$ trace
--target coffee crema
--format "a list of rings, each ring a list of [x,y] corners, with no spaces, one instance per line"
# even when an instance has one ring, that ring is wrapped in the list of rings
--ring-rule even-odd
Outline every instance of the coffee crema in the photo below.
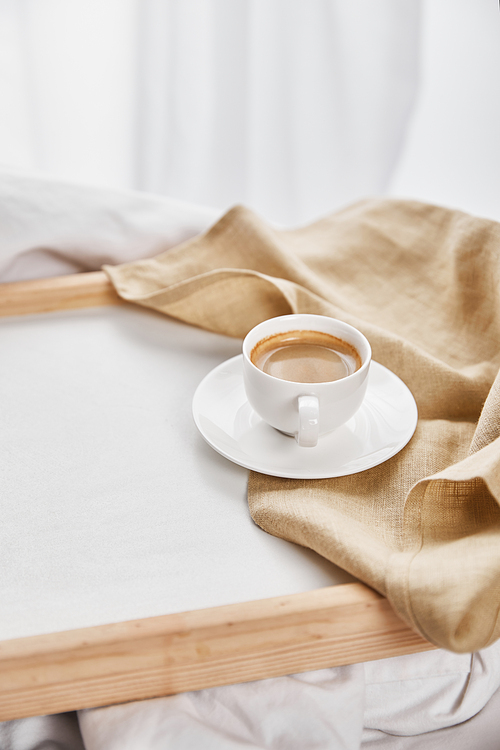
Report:
[[[360,354],[354,346],[330,334],[311,330],[296,330],[271,335],[258,342],[251,351],[250,359],[254,365],[264,372],[279,379],[295,382],[310,383],[330,382],[349,376],[361,367],[362,363]]]

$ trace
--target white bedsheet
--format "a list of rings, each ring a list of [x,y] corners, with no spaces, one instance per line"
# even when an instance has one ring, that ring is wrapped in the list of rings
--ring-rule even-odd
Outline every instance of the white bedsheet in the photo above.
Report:
[[[479,748],[486,750],[500,747],[493,733],[492,712],[484,710],[472,723],[460,724],[480,712],[500,685],[500,643],[476,655],[459,655],[437,651],[240,685],[229,686],[121,706],[89,710],[79,715],[86,750],[190,750],[194,749],[279,748],[284,750],[328,748],[408,750],[420,746],[419,734],[460,725],[425,737],[425,747]],[[94,190],[4,172],[0,177],[0,281],[54,275],[82,269],[98,269],[103,262],[114,263],[155,253],[203,230],[217,217],[213,212],[152,196]],[[72,719],[64,716],[0,724],[0,747],[4,750],[26,750],[46,741],[59,741],[56,736]],[[59,747],[80,750],[72,725],[71,733],[60,741]],[[431,744],[439,736],[443,744]]]
[[[427,740],[421,745],[411,743],[415,736],[430,733],[431,740],[441,734],[435,730],[459,724],[449,736],[454,750],[485,750],[487,739],[495,750],[500,746],[498,735],[488,724],[488,733],[481,733],[477,722],[474,738],[481,737],[481,744],[471,745],[471,734],[464,722],[480,710],[499,683],[500,646],[496,645],[481,655],[456,655],[441,651],[431,652],[312,672],[246,684],[216,688],[132,704],[80,712],[80,725],[87,750],[195,750],[239,750],[244,747],[254,750],[357,750],[371,747],[404,750],[408,747],[428,747]],[[390,744],[388,739],[399,736],[399,744]]]

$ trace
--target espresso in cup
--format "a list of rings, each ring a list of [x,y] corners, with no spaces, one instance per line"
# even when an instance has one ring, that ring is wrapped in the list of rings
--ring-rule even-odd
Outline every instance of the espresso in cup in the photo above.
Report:
[[[347,377],[362,367],[361,356],[355,347],[349,343],[326,332],[310,330],[292,330],[271,335],[259,341],[253,348],[250,355],[251,362],[263,372],[282,380],[300,383],[319,383],[335,381]]]

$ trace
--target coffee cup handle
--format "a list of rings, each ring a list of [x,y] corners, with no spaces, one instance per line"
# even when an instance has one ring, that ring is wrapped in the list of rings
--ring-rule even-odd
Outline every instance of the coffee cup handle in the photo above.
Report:
[[[295,437],[299,446],[304,447],[313,447],[317,445],[319,428],[319,401],[317,397],[312,395],[303,395],[298,397],[299,427]]]

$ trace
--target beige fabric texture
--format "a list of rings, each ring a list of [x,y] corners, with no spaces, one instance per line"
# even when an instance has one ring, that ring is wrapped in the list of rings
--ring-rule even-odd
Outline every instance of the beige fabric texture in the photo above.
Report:
[[[267,532],[310,548],[340,566],[388,597],[398,614],[433,644],[457,652],[471,652],[490,644],[500,637],[500,375],[500,224],[440,207],[409,201],[367,199],[300,229],[276,230],[245,207],[234,207],[206,233],[154,258],[105,269],[121,297],[200,327],[241,338],[257,323],[272,316],[298,312],[316,313],[336,317],[358,327],[371,342],[374,359],[394,371],[411,389],[418,404],[419,420],[415,436],[399,454],[378,467],[346,477],[321,480],[291,480],[250,473],[248,497],[252,518]]]

